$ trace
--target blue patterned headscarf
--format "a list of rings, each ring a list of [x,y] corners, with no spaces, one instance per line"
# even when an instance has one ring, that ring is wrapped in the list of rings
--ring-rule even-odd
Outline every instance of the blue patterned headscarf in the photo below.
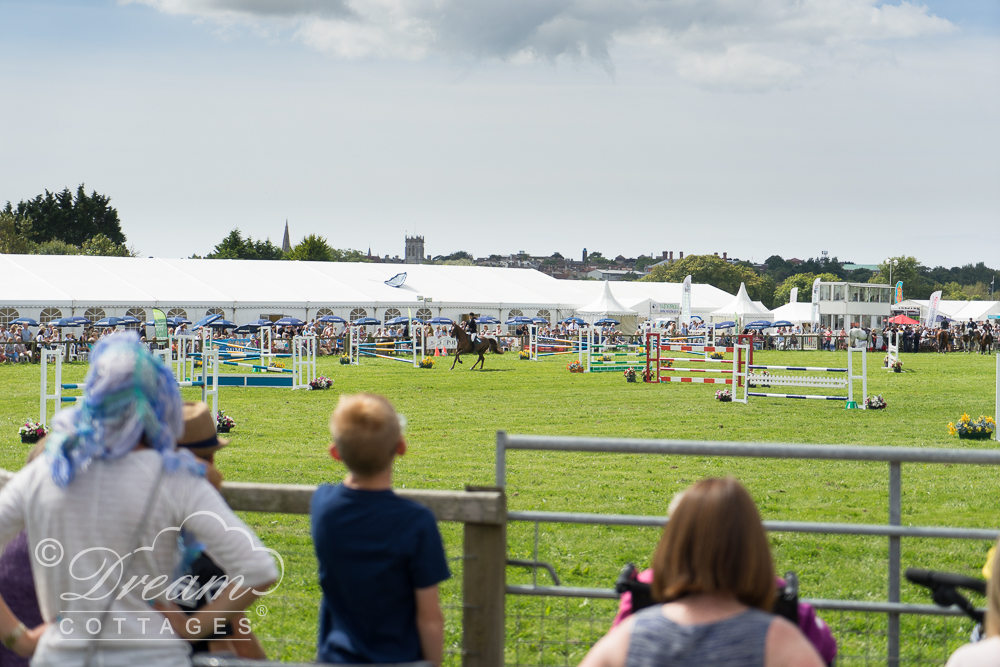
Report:
[[[144,436],[146,444],[162,455],[167,473],[183,469],[200,476],[204,469],[187,450],[178,451],[176,443],[184,428],[181,397],[177,383],[169,369],[142,344],[137,334],[129,332],[111,335],[101,340],[93,349],[83,397],[77,407],[59,412],[53,420],[46,448],[54,481],[61,487],[69,485],[80,471],[86,470],[94,459],[118,459],[129,453]]]

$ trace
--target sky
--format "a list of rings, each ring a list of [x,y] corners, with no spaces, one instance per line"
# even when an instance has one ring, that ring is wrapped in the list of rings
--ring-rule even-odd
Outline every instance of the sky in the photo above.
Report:
[[[862,265],[909,254],[929,265],[1000,264],[1000,1],[980,0],[881,3],[869,0],[131,0],[0,0],[0,204],[80,184],[111,197],[129,242],[145,256],[176,257],[207,254],[232,228],[280,244],[286,218],[294,243],[309,233],[321,234],[332,246],[402,256],[405,234],[423,234],[428,253],[580,255],[583,248],[611,255],[718,253],[759,262],[774,254],[805,259],[823,252]]]

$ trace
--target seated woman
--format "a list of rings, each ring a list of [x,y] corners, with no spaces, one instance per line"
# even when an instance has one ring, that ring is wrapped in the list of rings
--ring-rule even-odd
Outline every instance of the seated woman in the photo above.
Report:
[[[823,661],[800,631],[790,622],[769,612],[775,591],[773,563],[762,522],[750,495],[734,478],[708,478],[693,485],[676,503],[653,558],[653,597],[663,604],[655,605],[633,615],[614,628],[591,649],[580,667],[670,667],[674,665],[710,665],[717,667],[760,665],[767,667],[823,667]]]

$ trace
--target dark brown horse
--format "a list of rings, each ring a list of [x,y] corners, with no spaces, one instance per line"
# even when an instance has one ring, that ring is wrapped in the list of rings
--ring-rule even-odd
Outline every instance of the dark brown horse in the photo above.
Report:
[[[502,354],[495,339],[480,337],[474,346],[467,332],[456,323],[453,323],[450,335],[458,340],[455,355],[451,370],[455,368],[455,363],[462,363],[460,359],[460,354],[478,354],[478,359],[469,370],[475,369],[476,365],[480,365],[481,371],[484,366],[484,357],[485,353],[491,351],[496,354]]]
[[[949,351],[950,343],[950,332],[946,329],[942,329],[937,333],[938,351],[942,353],[946,353]]]
[[[980,343],[980,354],[988,354],[992,355],[992,350],[994,339],[993,334],[988,330],[983,333]]]

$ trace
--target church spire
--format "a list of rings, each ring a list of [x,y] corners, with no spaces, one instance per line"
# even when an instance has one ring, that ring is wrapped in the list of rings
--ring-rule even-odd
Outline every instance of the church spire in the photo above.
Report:
[[[286,221],[282,246],[282,252],[287,253],[291,251],[288,222],[286,218]]]

